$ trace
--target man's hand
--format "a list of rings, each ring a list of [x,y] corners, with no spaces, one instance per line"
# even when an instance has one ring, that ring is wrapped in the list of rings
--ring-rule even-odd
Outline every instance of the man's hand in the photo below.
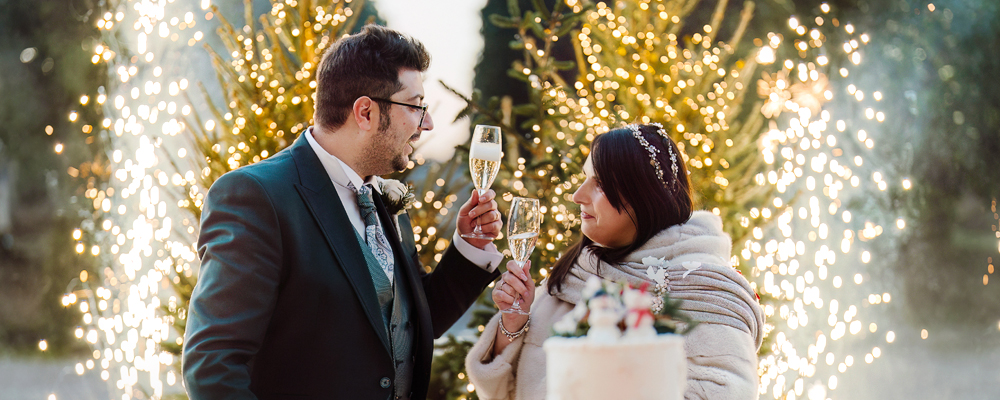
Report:
[[[460,235],[470,233],[476,228],[477,224],[480,225],[483,233],[488,236],[497,237],[501,231],[502,227],[501,214],[497,209],[499,204],[494,200],[496,193],[491,189],[487,190],[486,193],[480,196],[477,190],[473,189],[473,192],[469,200],[460,208],[457,223],[457,228]],[[489,244],[493,241],[484,239],[463,238],[470,244],[480,249],[484,249]]]

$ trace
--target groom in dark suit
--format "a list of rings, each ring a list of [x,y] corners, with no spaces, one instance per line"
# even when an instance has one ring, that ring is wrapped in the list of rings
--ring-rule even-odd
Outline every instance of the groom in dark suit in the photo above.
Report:
[[[426,273],[419,263],[409,218],[404,213],[394,218],[382,203],[377,176],[405,169],[419,134],[434,127],[423,101],[422,73],[429,65],[429,56],[421,43],[384,27],[368,26],[362,32],[336,41],[317,67],[315,126],[302,133],[292,146],[261,162],[224,174],[210,189],[203,212],[198,246],[202,264],[199,279],[190,300],[182,363],[185,386],[191,399],[425,399],[428,388],[434,339],[445,333],[498,274],[495,269],[503,257],[488,240],[468,240],[455,236],[433,273]],[[492,189],[482,196],[475,194],[459,211],[457,232],[467,233],[480,223],[487,234],[497,235],[502,225]]]

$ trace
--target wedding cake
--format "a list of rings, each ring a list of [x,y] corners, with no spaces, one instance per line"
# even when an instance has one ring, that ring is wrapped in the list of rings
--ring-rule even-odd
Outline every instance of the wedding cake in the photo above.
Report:
[[[582,303],[572,312],[554,326],[555,336],[546,340],[543,345],[546,355],[547,400],[645,399],[681,400],[686,388],[686,360],[683,335],[673,333],[657,334],[658,326],[653,326],[663,317],[650,311],[652,296],[643,291],[598,281],[589,283]],[[585,332],[586,336],[572,337]]]

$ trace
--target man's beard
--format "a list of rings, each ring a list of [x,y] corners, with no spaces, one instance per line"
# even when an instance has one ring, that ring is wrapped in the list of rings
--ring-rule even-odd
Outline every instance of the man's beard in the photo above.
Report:
[[[365,150],[366,156],[363,158],[374,168],[368,169],[376,171],[376,175],[380,175],[395,172],[403,171],[408,167],[409,159],[400,153],[394,153],[395,148],[389,147],[395,144],[393,135],[389,132],[392,122],[389,116],[385,114],[385,118],[380,121],[377,133],[370,144]],[[387,167],[391,167],[391,171],[384,170]]]

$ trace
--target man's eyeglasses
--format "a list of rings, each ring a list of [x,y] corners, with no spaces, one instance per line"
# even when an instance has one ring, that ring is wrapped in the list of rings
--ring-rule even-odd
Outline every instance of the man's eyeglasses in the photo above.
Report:
[[[427,108],[427,104],[419,106],[405,103],[398,102],[386,99],[368,96],[373,100],[385,102],[393,104],[421,110],[421,115],[420,120],[417,127],[421,127],[424,118],[426,114]]]

